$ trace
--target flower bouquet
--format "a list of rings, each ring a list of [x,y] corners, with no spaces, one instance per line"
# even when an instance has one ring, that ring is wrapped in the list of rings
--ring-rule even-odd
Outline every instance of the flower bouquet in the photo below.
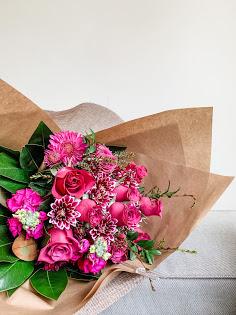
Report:
[[[231,182],[232,178],[210,174],[211,108],[205,108],[171,111],[143,118],[113,127],[95,134],[92,130],[83,134],[73,130],[61,131],[47,115],[19,93],[4,83],[0,82],[0,100],[2,124],[0,135],[0,185],[1,189],[0,226],[0,273],[1,309],[8,314],[42,314],[46,311],[50,314],[71,314],[83,306],[104,283],[113,278],[122,271],[133,273],[139,272],[144,273],[154,268],[172,252],[177,250],[194,226]]]

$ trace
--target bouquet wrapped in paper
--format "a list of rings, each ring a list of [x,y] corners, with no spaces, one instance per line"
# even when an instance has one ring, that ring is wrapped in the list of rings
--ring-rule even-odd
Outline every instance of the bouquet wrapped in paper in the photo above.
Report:
[[[103,285],[113,279],[122,271],[143,274],[157,267],[165,258],[179,247],[197,223],[207,212],[232,181],[232,177],[210,174],[212,108],[200,108],[172,110],[120,124],[114,127],[95,133],[91,130],[84,134],[71,130],[61,130],[47,114],[18,92],[0,80],[0,106],[1,110],[0,149],[0,290],[0,306],[3,314],[73,314],[83,307]]]

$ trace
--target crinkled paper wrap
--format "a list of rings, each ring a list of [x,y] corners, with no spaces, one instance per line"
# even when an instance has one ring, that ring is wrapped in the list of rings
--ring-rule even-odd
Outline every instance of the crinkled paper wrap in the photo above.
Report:
[[[168,247],[178,247],[185,239],[201,218],[205,215],[234,178],[210,173],[212,117],[212,108],[197,108],[172,110],[124,123],[97,133],[97,140],[102,143],[127,146],[128,150],[136,152],[136,161],[147,166],[149,175],[145,181],[145,186],[149,188],[156,185],[163,190],[167,187],[169,180],[173,190],[181,187],[179,194],[189,194],[196,196],[196,205],[192,208],[192,199],[188,197],[177,197],[165,200],[165,208],[163,218],[155,217],[150,217],[143,227],[157,242],[164,238]],[[0,293],[0,306],[1,314],[11,315],[15,314],[22,315],[41,315],[45,314],[52,315],[56,314],[71,315],[77,311],[96,293],[97,289],[113,279],[122,271],[134,273],[140,265],[139,261],[127,262],[122,264],[109,266],[104,271],[102,276],[95,282],[78,282],[70,279],[68,286],[61,296],[57,301],[52,301],[42,297],[33,291],[28,281],[8,299],[5,293]],[[55,132],[60,129],[47,114],[25,97],[4,82],[0,80],[0,117],[1,121],[0,136],[0,144],[14,149],[20,149],[27,141],[38,124],[42,120]],[[146,265],[150,270],[156,267],[172,252],[168,252],[156,258],[152,266]]]

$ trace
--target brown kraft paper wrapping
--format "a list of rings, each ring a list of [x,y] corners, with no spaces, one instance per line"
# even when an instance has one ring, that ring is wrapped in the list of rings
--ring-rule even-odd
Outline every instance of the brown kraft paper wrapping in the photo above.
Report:
[[[147,189],[156,185],[163,190],[167,187],[169,179],[173,189],[180,187],[179,196],[164,201],[164,211],[162,219],[158,217],[149,217],[147,223],[143,224],[143,229],[148,231],[157,242],[164,238],[168,247],[178,247],[185,239],[201,218],[205,215],[234,178],[210,173],[212,108],[185,109],[168,111],[127,122],[97,133],[97,141],[107,144],[127,146],[128,150],[136,152],[136,162],[144,164],[148,170],[148,176],[144,183]],[[57,301],[51,301],[35,293],[28,281],[8,299],[4,292],[0,293],[0,314],[36,315],[51,314],[49,315],[59,314],[70,315],[77,311],[96,293],[97,289],[114,278],[120,271],[135,272],[140,265],[139,261],[128,261],[123,264],[107,266],[99,280],[87,283],[70,280],[66,289]],[[44,121],[52,131],[56,132],[60,129],[47,114],[25,97],[4,82],[0,80],[0,101],[1,115],[0,145],[6,146],[13,149],[19,149],[25,144],[40,121]],[[156,258],[152,266],[145,265],[149,269],[154,269],[172,252],[168,252]],[[182,197],[183,194],[193,194],[196,198],[196,205],[192,208],[192,197]]]

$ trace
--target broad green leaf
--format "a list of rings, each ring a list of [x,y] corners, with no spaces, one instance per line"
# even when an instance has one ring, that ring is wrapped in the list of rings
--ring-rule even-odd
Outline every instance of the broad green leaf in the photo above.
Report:
[[[48,198],[43,201],[40,205],[39,210],[44,210],[42,211],[49,212],[51,210],[50,205],[50,204],[54,202],[54,200],[52,196],[49,196]]]
[[[0,224],[5,224],[7,220],[11,215],[11,212],[6,208],[2,205],[0,205]]]
[[[82,281],[90,281],[97,280],[100,276],[102,274],[95,275],[91,274],[87,274],[80,272],[77,268],[76,270],[74,269],[69,267],[68,269],[67,267],[67,274],[69,278]]]
[[[14,288],[18,287],[24,283],[29,277],[32,273],[34,269],[34,265],[33,262],[27,262],[19,260],[13,263],[0,263],[0,292],[10,290]]]
[[[34,132],[29,141],[28,144],[34,144],[41,145],[45,150],[49,142],[49,138],[52,133],[52,132],[43,121],[41,121]]]
[[[50,129],[42,122],[40,122],[40,123],[35,131],[31,137],[28,143],[22,150],[20,154],[20,164],[22,168],[32,172],[36,172],[42,163],[44,158],[44,152],[49,142],[49,138],[52,133]]]
[[[20,153],[21,152],[17,151],[1,146],[0,147],[0,152],[3,152],[12,157],[18,160]]]
[[[14,240],[10,235],[8,229],[6,225],[0,225],[0,262],[9,262],[11,263],[16,261],[19,260],[13,253],[12,250],[12,245]]]
[[[153,255],[147,250],[143,250],[147,261],[149,265],[150,263],[150,265],[153,264],[154,258],[153,260]]]
[[[112,152],[113,153],[119,154],[119,153],[124,151],[128,148],[127,147],[123,146],[121,146],[107,145],[106,145]]]
[[[10,156],[4,152],[1,152],[0,155],[0,167],[4,167],[6,165],[17,168],[19,167],[19,165],[18,161],[14,158]]]
[[[13,181],[9,179],[5,178],[1,176],[0,177],[0,187],[1,187],[8,191],[8,192],[15,193],[17,190],[27,187],[27,184],[25,184]]]
[[[131,261],[135,260],[136,258],[135,252],[134,254],[131,250],[129,253],[129,257]]]
[[[13,158],[12,158],[4,153],[0,153],[0,176],[2,176],[13,180],[18,182],[27,183],[29,182],[29,179],[28,172],[18,167],[18,162]]]
[[[153,255],[160,256],[162,254],[161,251],[154,248],[150,250],[149,249],[149,253]]]
[[[131,241],[133,241],[137,239],[138,237],[138,232],[132,231],[128,231],[127,236],[127,238]]]
[[[38,145],[29,144],[24,146],[20,154],[20,164],[22,168],[27,170],[31,172],[36,172],[42,163],[44,158],[44,149],[42,146]]]
[[[153,241],[155,240],[141,240],[137,242],[137,246],[138,245],[143,248],[148,250],[153,248],[155,242]]]
[[[29,187],[35,191],[40,195],[43,197],[48,194],[49,190],[42,187],[42,186],[35,184],[37,183],[31,182],[29,185]]]
[[[134,253],[138,253],[138,249],[136,245],[133,245],[130,247],[131,249]]]
[[[18,287],[11,289],[7,290],[7,296],[9,297],[20,287]]]
[[[40,269],[31,277],[30,282],[32,286],[37,292],[45,297],[50,299],[57,300],[61,294],[65,289],[68,281],[67,274],[64,268],[57,271],[47,271]]]

